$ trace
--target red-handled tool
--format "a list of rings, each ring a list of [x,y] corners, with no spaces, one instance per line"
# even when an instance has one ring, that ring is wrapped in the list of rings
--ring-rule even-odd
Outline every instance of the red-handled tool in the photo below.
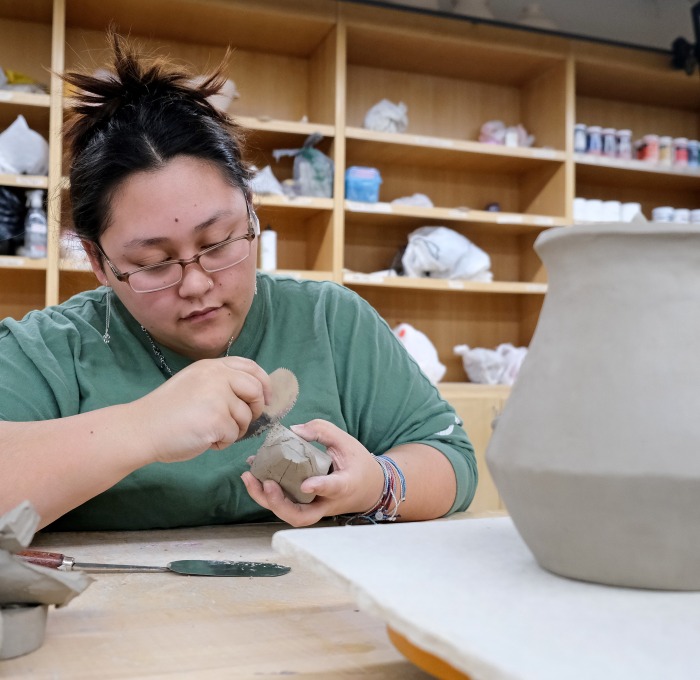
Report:
[[[171,562],[166,567],[135,565],[91,563],[76,562],[73,558],[60,553],[30,550],[26,550],[15,554],[20,558],[33,564],[65,571],[78,570],[97,572],[172,572],[184,575],[209,576],[230,576],[266,577],[283,575],[290,571],[290,567],[272,563],[239,561],[201,560],[179,560]]]

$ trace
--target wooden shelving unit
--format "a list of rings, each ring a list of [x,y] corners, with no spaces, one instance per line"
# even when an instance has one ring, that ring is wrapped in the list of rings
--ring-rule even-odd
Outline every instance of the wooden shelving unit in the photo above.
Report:
[[[573,153],[573,127],[576,122],[631,129],[635,138],[651,133],[700,138],[700,92],[696,80],[671,69],[664,55],[588,43],[335,0],[103,0],[4,0],[0,5],[0,63],[49,84],[47,96],[0,92],[0,130],[21,114],[51,142],[49,177],[0,175],[0,185],[48,189],[51,228],[48,259],[43,262],[0,256],[0,316],[19,317],[34,308],[54,304],[96,283],[91,273],[59,258],[58,237],[65,211],[67,182],[61,160],[60,130],[65,99],[62,82],[47,70],[101,66],[106,55],[105,28],[111,23],[160,54],[169,54],[204,72],[221,61],[229,45],[234,48],[229,70],[240,94],[228,110],[246,130],[248,158],[260,168],[269,164],[280,181],[292,176],[292,159],[273,160],[274,149],[300,147],[310,133],[321,134],[319,146],[335,163],[333,199],[257,196],[259,219],[277,230],[279,272],[302,278],[334,280],[351,288],[370,301],[391,326],[408,321],[432,339],[448,372],[440,389],[460,412],[475,443],[484,476],[474,508],[493,509],[500,503],[482,461],[493,417],[507,397],[508,388],[470,385],[453,347],[458,344],[492,347],[504,342],[527,346],[532,338],[546,290],[546,274],[532,246],[542,230],[573,223],[573,196],[641,202],[647,215],[655,205],[700,208],[700,172],[667,170],[645,164],[595,159]],[[402,278],[383,275],[412,230],[424,225],[445,225],[462,233],[492,256],[493,283]],[[382,176],[379,204],[367,204],[344,200],[344,172],[351,165],[377,166]],[[378,133],[363,128],[365,112],[382,98],[407,104],[409,125],[405,134]],[[478,143],[479,127],[491,118],[524,125],[536,138],[532,148],[509,148]],[[391,201],[418,192],[429,195],[434,208],[412,208]],[[496,201],[501,212],[484,209]]]

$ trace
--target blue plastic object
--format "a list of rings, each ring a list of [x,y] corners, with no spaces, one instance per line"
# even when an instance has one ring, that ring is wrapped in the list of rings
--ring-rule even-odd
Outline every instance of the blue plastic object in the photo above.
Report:
[[[372,167],[352,166],[347,169],[345,175],[345,189],[346,199],[356,201],[374,203],[379,201],[379,188],[382,181],[380,173],[377,169]]]

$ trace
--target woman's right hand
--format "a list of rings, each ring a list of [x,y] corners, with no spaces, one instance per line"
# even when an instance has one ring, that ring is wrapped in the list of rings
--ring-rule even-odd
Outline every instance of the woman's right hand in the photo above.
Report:
[[[222,449],[230,445],[245,433],[251,421],[260,416],[264,405],[270,401],[270,382],[267,373],[254,361],[240,357],[222,357],[224,358],[199,360],[174,375],[154,391],[132,403],[135,429],[147,444],[148,462],[173,462],[189,460],[211,448]]]

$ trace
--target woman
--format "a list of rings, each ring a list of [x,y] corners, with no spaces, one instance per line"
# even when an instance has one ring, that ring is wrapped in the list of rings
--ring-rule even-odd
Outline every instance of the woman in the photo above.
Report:
[[[377,315],[359,296],[333,283],[298,281],[255,273],[258,226],[235,125],[206,101],[224,81],[218,73],[196,87],[189,75],[160,60],[146,64],[120,36],[111,35],[115,74],[109,78],[70,74],[65,79],[80,91],[67,127],[73,219],[101,287],[19,320],[6,319],[0,327],[0,514],[27,498],[53,530],[165,528],[269,519],[274,515],[295,526],[309,525],[328,515],[372,513],[375,518],[430,519],[468,507],[476,486],[476,469],[471,446],[455,415]],[[254,479],[246,461],[262,444],[262,436],[238,441],[273,395],[268,373],[282,365],[296,373],[300,386],[299,399],[286,419],[302,438],[326,446],[333,459],[332,474],[306,479],[301,490],[317,495],[309,505],[291,502],[275,482]]]

